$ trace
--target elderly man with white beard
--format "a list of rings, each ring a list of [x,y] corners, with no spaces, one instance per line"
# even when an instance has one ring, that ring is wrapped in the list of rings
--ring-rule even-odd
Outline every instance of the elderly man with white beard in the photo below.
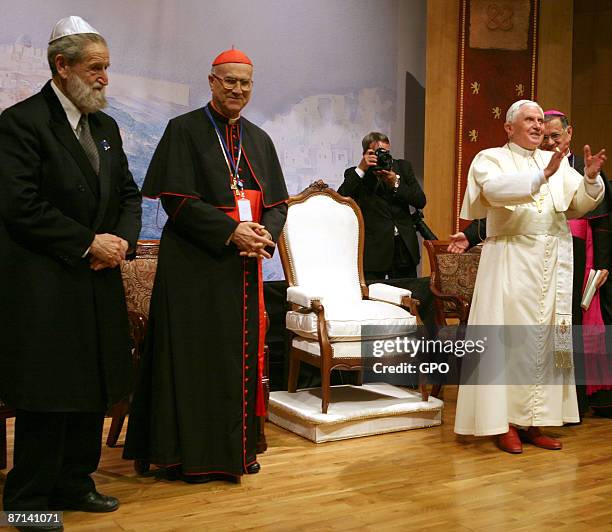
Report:
[[[572,258],[572,239],[566,219],[579,217],[596,207],[603,197],[603,184],[599,175],[606,158],[605,149],[593,154],[588,146],[584,147],[584,176],[570,167],[565,156],[568,141],[552,152],[538,150],[544,134],[544,115],[540,106],[531,100],[520,100],[509,106],[504,127],[509,140],[504,146],[484,150],[477,154],[471,165],[461,215],[463,219],[487,219],[487,235],[479,265],[468,323],[471,327],[467,335],[487,334],[490,347],[469,371],[464,363],[457,402],[455,433],[480,436],[496,435],[499,448],[510,453],[522,453],[522,441],[550,450],[561,450],[561,442],[542,433],[540,427],[561,425],[579,421],[571,354]]]
[[[109,54],[106,42],[96,30],[79,17],[69,17],[58,22],[51,36],[47,55],[53,78],[35,95],[5,110],[0,117],[0,290],[4,314],[0,322],[0,397],[16,410],[13,470],[8,473],[3,493],[4,511],[78,510],[92,512],[111,512],[119,507],[116,498],[99,494],[90,475],[98,468],[104,411],[129,393],[130,351],[127,315],[119,264],[134,250],[141,225],[141,195],[129,171],[117,123],[99,110],[104,107]],[[62,530],[61,524],[47,525],[46,530]]]

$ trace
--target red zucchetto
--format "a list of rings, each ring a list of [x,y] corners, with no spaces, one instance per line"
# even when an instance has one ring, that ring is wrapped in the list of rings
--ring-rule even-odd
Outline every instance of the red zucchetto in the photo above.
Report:
[[[221,64],[232,63],[238,63],[247,64],[253,66],[251,59],[243,52],[237,49],[233,48],[232,49],[224,51],[217,56],[213,61],[212,66],[216,66]]]

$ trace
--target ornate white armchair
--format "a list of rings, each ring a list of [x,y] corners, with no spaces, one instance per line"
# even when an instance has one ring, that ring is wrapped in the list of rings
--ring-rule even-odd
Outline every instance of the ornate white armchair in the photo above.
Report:
[[[352,199],[341,196],[322,181],[317,181],[300,194],[289,199],[287,220],[278,244],[284,271],[288,284],[287,298],[292,306],[286,317],[286,325],[291,334],[288,392],[296,392],[300,361],[320,368],[322,387],[322,412],[326,414],[330,400],[330,373],[335,369],[363,371],[362,341],[394,337],[412,333],[416,329],[418,301],[411,298],[411,291],[382,284],[374,284],[367,288],[363,275],[363,220],[359,208]],[[422,398],[426,401],[428,396],[425,386],[420,385]],[[364,325],[367,335],[361,335]]]

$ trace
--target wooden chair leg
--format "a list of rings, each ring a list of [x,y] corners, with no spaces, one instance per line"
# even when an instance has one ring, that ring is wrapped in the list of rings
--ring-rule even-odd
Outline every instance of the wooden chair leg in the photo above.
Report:
[[[6,429],[6,419],[1,419],[0,422],[0,469],[6,469],[7,465],[7,452]]]
[[[449,354],[449,361],[450,363],[452,358],[455,358],[456,368],[456,374],[457,384],[460,384],[461,375],[462,359],[461,357],[455,357],[451,354]],[[430,395],[437,398],[441,399],[442,398],[444,386],[441,384],[434,384],[432,388]]]
[[[265,434],[265,430],[266,416],[258,416],[258,436],[257,440],[256,449],[257,455],[266,451],[268,446]]]
[[[297,383],[299,374],[300,362],[299,358],[297,358],[291,350],[290,353],[289,373],[288,380],[288,393],[295,393],[297,389]]]
[[[421,383],[420,385],[419,383],[419,389],[421,393],[421,397],[422,401],[427,402],[429,397],[429,393],[427,390],[427,386],[425,383]]]
[[[264,347],[264,369],[262,381],[266,411],[268,410],[270,392],[269,369],[269,348],[266,344]],[[258,417],[258,436],[257,440],[256,451],[258,454],[266,451],[268,446],[265,434],[265,424],[267,419],[267,415]]]
[[[328,408],[330,401],[330,392],[331,370],[327,369],[322,364],[321,369],[321,379],[322,401],[322,413],[327,414]]]
[[[421,400],[425,402],[427,402],[429,397],[429,394],[427,386],[427,380],[426,376],[419,372],[419,380],[418,378],[419,383],[418,387],[421,394]]]
[[[109,447],[115,447],[122,430],[125,419],[129,409],[129,399],[124,399],[112,408],[110,414],[112,418],[111,426],[107,437],[106,444]]]

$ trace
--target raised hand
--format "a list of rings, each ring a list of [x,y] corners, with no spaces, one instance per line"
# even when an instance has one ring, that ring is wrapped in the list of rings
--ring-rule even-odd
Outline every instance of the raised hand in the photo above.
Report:
[[[375,166],[377,163],[377,157],[374,150],[368,149],[364,154],[358,166],[364,173],[371,167]]]
[[[585,175],[590,179],[595,179],[600,172],[607,158],[605,153],[605,149],[601,149],[596,155],[592,155],[591,150],[589,145],[584,145],[584,154],[585,168],[584,166]]]
[[[553,155],[550,160],[547,166],[544,170],[544,175],[547,180],[558,170],[563,159],[569,147],[569,140],[565,140],[556,147],[555,147],[553,151]]]

